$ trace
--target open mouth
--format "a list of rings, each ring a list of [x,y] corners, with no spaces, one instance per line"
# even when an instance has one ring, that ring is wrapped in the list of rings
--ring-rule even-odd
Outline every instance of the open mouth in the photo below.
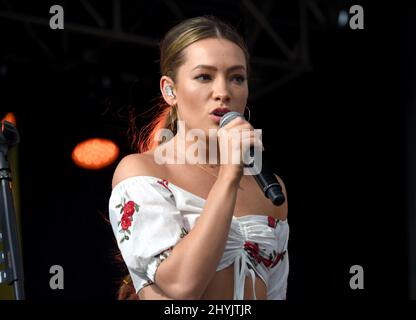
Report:
[[[222,116],[230,111],[228,108],[218,108],[214,110],[210,113],[218,117],[222,117]]]
[[[218,124],[220,123],[221,119],[224,115],[230,111],[228,108],[218,108],[216,109],[210,113],[210,115],[216,124]]]

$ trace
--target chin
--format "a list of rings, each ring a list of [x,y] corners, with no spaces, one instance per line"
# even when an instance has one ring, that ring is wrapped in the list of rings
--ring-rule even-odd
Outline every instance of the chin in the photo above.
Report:
[[[207,131],[209,129],[219,129],[219,124],[211,123],[213,124],[211,124],[207,127]]]

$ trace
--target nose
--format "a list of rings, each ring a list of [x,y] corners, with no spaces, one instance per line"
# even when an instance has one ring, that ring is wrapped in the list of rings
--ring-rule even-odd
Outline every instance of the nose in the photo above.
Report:
[[[226,81],[223,79],[217,79],[217,81],[215,81],[213,89],[213,94],[214,98],[216,101],[220,101],[224,103],[228,103],[230,99],[230,94],[227,85]]]

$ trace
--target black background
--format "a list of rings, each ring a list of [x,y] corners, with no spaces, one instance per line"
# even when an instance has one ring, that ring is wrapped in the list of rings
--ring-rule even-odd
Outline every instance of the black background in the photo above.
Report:
[[[365,30],[351,30],[328,26],[310,30],[309,49],[311,69],[265,95],[250,101],[252,123],[255,128],[262,128],[265,147],[275,166],[275,171],[285,180],[288,196],[291,233],[289,247],[291,265],[288,290],[288,300],[330,299],[408,298],[408,221],[406,202],[405,136],[407,119],[414,97],[411,86],[414,75],[414,21],[414,11],[409,7],[359,1],[365,11]],[[118,279],[123,275],[113,257],[117,250],[110,227],[105,220],[115,164],[101,171],[86,171],[75,166],[70,159],[72,148],[82,139],[96,135],[111,138],[121,145],[121,157],[132,152],[127,137],[127,105],[131,102],[141,113],[148,109],[159,92],[158,49],[68,33],[70,48],[64,51],[63,31],[38,26],[33,28],[48,50],[28,35],[25,23],[0,18],[1,62],[8,70],[0,79],[0,110],[16,112],[21,139],[19,150],[19,168],[26,295],[28,299],[114,299]],[[246,22],[241,16],[241,6],[234,1],[216,2],[204,9],[193,9],[184,1],[177,1],[188,17],[204,14],[213,14],[226,19],[243,30]],[[149,15],[139,28],[139,32],[158,39],[177,22],[168,10],[148,7]],[[283,70],[254,66],[251,92],[282,76]],[[36,4],[14,4],[11,9],[49,18],[49,6],[60,3],[44,1]],[[49,286],[51,265],[63,265],[65,272],[65,290],[51,290]],[[351,265],[361,265],[364,269],[365,290],[351,290],[349,286]],[[251,50],[252,55],[274,55],[270,38],[263,32]],[[63,2],[66,21],[82,20],[82,10]],[[296,17],[296,2],[275,7],[281,16]],[[291,43],[296,40],[296,32],[283,25],[281,31]],[[122,6],[136,8],[137,4],[125,2]],[[321,8],[329,7],[329,2],[319,1]],[[93,3],[104,12],[106,4]],[[111,85],[105,86],[106,79],[111,79]],[[341,0],[347,7],[353,3]]]

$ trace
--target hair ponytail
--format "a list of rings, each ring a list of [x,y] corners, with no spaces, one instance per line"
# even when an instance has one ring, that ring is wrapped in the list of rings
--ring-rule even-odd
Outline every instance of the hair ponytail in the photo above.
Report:
[[[160,129],[167,129],[171,130],[174,136],[177,132],[177,122],[178,118],[177,113],[177,105],[171,106],[164,101],[163,97],[159,97],[159,101],[155,106],[156,110],[153,115],[152,120],[138,131],[136,124],[136,117],[133,110],[130,110],[129,115],[129,124],[128,135],[131,141],[131,149],[139,153],[142,153],[155,148],[162,143],[167,141],[161,141],[157,135]]]

